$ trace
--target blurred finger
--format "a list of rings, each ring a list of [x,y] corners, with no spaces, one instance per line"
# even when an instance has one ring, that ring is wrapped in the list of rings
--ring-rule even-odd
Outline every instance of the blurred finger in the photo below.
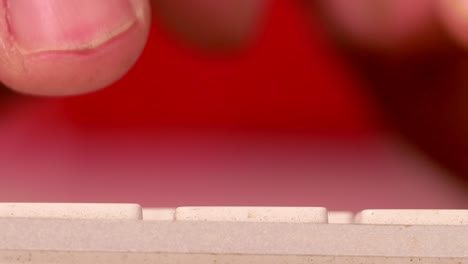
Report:
[[[468,47],[468,32],[467,28],[468,24],[468,1],[459,0],[455,0],[449,1],[439,0],[438,2],[439,14],[443,24],[454,39],[460,43],[463,47]]]
[[[430,46],[437,42],[440,34],[439,26],[437,23],[437,0],[414,0],[410,1],[402,0],[357,0],[353,1],[343,0],[319,0],[318,6],[322,14],[340,37],[354,45],[365,48],[369,51],[388,52],[404,52],[409,50],[412,52],[424,46]]]
[[[359,75],[379,104],[384,115],[395,130],[413,145],[450,171],[467,178],[468,172],[468,138],[467,91],[468,53],[453,43],[453,35],[467,46],[468,42],[466,27],[466,15],[462,12],[467,10],[464,1],[424,0],[407,1],[403,0],[320,0],[320,5],[323,16],[331,25],[337,39],[346,41],[344,48],[340,50],[355,73]],[[376,4],[381,4],[377,9]]]
[[[152,0],[154,12],[158,18],[182,39],[203,48],[218,49],[229,49],[241,46],[253,37],[258,22],[261,18],[262,11],[265,5],[268,0],[186,0],[182,1],[166,0]]]

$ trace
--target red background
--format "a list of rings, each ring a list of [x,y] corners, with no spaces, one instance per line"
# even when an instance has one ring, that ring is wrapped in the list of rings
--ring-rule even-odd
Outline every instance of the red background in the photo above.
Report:
[[[375,129],[375,111],[360,85],[352,76],[331,48],[317,25],[313,24],[291,1],[273,1],[258,35],[252,45],[235,54],[205,53],[185,45],[167,31],[155,20],[146,50],[134,69],[122,80],[106,90],[93,94],[65,100],[67,112],[74,122],[87,129],[108,127],[145,128],[216,128],[303,132],[317,134],[346,136],[367,134]]]
[[[259,35],[251,46],[235,54],[207,54],[188,46],[155,22],[146,50],[134,69],[115,85],[96,93],[77,97],[46,99],[16,97],[3,112],[0,129],[0,201],[17,202],[134,202],[149,206],[216,205],[324,206],[333,209],[357,210],[369,208],[466,208],[467,193],[465,188],[423,157],[386,133],[385,125],[361,81],[331,47],[319,23],[312,23],[292,1],[273,1]]]

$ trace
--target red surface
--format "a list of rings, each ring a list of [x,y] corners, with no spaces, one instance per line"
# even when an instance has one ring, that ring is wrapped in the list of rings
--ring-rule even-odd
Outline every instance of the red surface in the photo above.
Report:
[[[375,110],[359,85],[327,43],[318,26],[311,23],[291,1],[276,1],[271,7],[259,34],[251,46],[236,54],[206,54],[185,45],[155,22],[146,50],[135,68],[124,78],[112,87],[90,95],[70,98],[64,101],[67,114],[76,125],[86,130],[111,128],[112,127],[137,129],[184,128],[218,128],[229,129],[304,132],[315,135],[319,134],[345,136],[365,135],[375,130]]]

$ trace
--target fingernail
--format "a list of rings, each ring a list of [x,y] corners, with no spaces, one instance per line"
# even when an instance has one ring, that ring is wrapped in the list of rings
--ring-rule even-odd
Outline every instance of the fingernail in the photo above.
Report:
[[[14,43],[22,53],[35,53],[53,51],[76,51],[92,49],[105,43],[131,28],[138,20],[132,0],[6,0],[7,20],[12,38]]]

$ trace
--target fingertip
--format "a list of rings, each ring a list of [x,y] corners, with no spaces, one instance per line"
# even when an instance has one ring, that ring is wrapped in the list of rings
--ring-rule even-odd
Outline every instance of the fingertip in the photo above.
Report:
[[[9,5],[1,7],[8,14],[8,18],[0,21],[0,60],[0,78],[6,85],[15,90],[23,93],[39,95],[68,95],[79,94],[94,91],[107,86],[121,77],[128,71],[137,59],[144,47],[149,30],[150,18],[150,7],[147,0],[68,0],[64,2],[60,0],[10,0]]]
[[[402,0],[357,0],[353,1],[343,0],[321,0],[317,2],[323,17],[327,19],[333,30],[341,39],[354,46],[379,53],[393,53],[411,49],[418,43],[428,38],[427,36],[433,34],[432,29],[434,18],[434,5],[433,0],[414,0],[410,1]]]
[[[464,0],[456,0],[450,1],[438,0],[438,12],[443,25],[444,25],[446,30],[455,41],[459,44],[465,48],[468,48],[468,19],[468,1]]]
[[[162,0],[153,0],[153,9],[158,19],[174,33],[178,37],[184,41],[200,48],[214,50],[223,50],[236,49],[243,46],[251,40],[254,35],[262,16],[265,5],[269,0],[192,0],[184,1]]]

